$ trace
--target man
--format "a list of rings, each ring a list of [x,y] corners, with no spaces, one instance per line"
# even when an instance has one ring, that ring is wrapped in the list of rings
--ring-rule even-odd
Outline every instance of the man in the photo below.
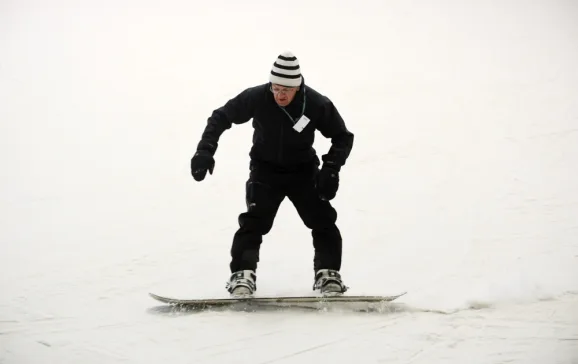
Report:
[[[305,84],[298,59],[289,51],[278,56],[272,67],[268,83],[246,89],[213,112],[208,121],[191,162],[191,173],[195,180],[202,181],[208,172],[212,174],[215,164],[214,157],[221,134],[235,124],[241,124],[253,119],[254,134],[252,147],[250,151],[250,172],[246,187],[247,211],[239,215],[239,228],[233,237],[230,266],[231,274],[227,287],[232,296],[252,296],[256,290],[256,272],[260,248],[263,238],[271,229],[280,204],[286,197],[292,202],[303,222],[312,232],[314,252],[314,281],[313,290],[319,290],[323,295],[344,293],[347,289],[341,279],[342,237],[336,224],[337,214],[329,201],[335,197],[339,186],[339,173],[351,152],[354,136],[346,127],[344,121],[330,100]],[[316,130],[333,141],[330,150],[322,158],[322,167],[313,145]]]

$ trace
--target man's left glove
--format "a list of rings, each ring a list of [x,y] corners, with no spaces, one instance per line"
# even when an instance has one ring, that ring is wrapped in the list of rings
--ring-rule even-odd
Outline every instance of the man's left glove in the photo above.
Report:
[[[332,200],[336,195],[337,191],[339,187],[339,173],[337,170],[330,167],[322,167],[318,173],[316,179],[316,185],[319,195],[322,200],[327,201]]]
[[[208,151],[204,150],[198,150],[193,157],[191,161],[191,173],[193,177],[196,181],[202,181],[206,176],[207,170],[212,175],[215,163],[212,153]]]

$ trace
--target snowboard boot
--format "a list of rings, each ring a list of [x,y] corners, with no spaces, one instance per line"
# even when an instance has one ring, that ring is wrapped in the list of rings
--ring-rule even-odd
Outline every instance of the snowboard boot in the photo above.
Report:
[[[232,297],[252,297],[256,289],[256,273],[252,270],[243,270],[232,273],[231,277],[227,283],[227,289],[231,296]]]
[[[340,273],[338,271],[329,269],[321,269],[316,272],[315,277],[315,282],[312,290],[319,290],[321,294],[325,296],[336,295],[341,295],[347,291],[348,287],[343,284]]]

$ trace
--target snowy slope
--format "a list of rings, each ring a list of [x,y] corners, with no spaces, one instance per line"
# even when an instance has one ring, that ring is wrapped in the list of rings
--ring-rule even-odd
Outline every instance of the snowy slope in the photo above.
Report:
[[[7,1],[0,5],[0,363],[304,363],[326,361],[337,363],[578,363],[578,70],[578,6],[572,1],[435,1],[333,1],[271,3],[255,0],[246,2],[126,1]],[[298,310],[243,312],[180,313],[167,310],[147,296],[148,291],[177,296],[226,296],[230,242],[244,205],[244,191],[252,129],[249,124],[232,128],[221,139],[215,174],[198,184],[189,175],[189,161],[210,112],[249,85],[265,82],[274,57],[288,48],[298,56],[307,82],[333,100],[356,137],[352,156],[343,170],[341,189],[335,202],[344,239],[343,275],[353,294],[387,294],[409,292],[386,312],[362,314],[343,309],[321,312]],[[259,277],[259,294],[310,294],[312,255],[310,237],[290,203],[285,203],[262,249]],[[323,154],[330,144],[319,135],[315,148]]]

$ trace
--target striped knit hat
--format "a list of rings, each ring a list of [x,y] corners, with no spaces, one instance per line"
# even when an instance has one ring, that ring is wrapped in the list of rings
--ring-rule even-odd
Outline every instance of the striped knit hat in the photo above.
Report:
[[[271,83],[289,87],[297,87],[301,85],[302,79],[299,62],[297,58],[292,53],[287,51],[279,55],[272,67],[269,79]]]

